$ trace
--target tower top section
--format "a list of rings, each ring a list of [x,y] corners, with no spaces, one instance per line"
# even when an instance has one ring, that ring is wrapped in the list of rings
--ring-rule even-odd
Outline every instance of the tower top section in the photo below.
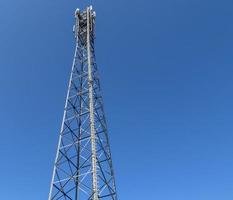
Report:
[[[93,17],[96,17],[96,13],[93,9],[92,5],[89,6],[85,9],[87,10],[82,11],[81,12],[79,8],[77,8],[75,12],[75,16],[76,18],[80,16],[80,14],[87,12],[88,9],[90,12],[92,16],[93,14]]]
[[[93,9],[91,5],[82,11],[78,8],[76,9],[75,14],[76,21],[75,25],[73,29],[75,34],[75,38],[78,39],[78,35],[86,35],[87,19],[88,17],[90,32],[94,37],[94,31],[95,23],[96,13]]]

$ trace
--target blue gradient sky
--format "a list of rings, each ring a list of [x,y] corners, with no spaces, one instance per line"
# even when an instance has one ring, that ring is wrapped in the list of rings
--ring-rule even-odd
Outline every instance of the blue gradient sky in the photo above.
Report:
[[[96,48],[109,131],[119,196],[120,200],[232,200],[233,196],[233,32],[233,0],[213,0],[133,0],[96,0],[93,5],[97,13],[97,35]],[[32,1],[26,0],[0,0],[0,123],[1,127],[0,136],[0,199],[9,200],[40,200],[47,199],[58,137],[63,111],[69,73],[71,68],[74,46],[72,31],[74,20],[74,10],[78,7],[84,8],[86,1],[64,0],[55,1],[49,0]]]

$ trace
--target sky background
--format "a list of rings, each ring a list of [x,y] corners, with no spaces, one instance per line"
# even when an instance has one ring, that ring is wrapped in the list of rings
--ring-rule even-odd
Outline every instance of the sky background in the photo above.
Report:
[[[156,0],[95,0],[93,4],[97,14],[97,28],[96,51],[107,118],[119,199],[125,200],[232,200],[233,196],[233,33],[233,0]],[[52,175],[52,171],[61,123],[69,75],[73,58],[74,40],[72,31],[75,7],[84,8],[88,1],[63,0],[0,0],[0,161],[0,199],[9,200],[42,200],[47,199]]]

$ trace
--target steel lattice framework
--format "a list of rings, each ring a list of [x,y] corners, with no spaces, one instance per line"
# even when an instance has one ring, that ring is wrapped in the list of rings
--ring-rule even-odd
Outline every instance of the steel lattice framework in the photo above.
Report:
[[[94,43],[95,35],[95,20],[96,16],[90,5],[86,10],[82,11],[76,10],[75,14],[76,22],[74,29],[76,45],[74,58],[65,106],[63,119],[58,146],[53,173],[49,196],[49,200],[97,200],[101,199],[112,200],[117,200],[116,190],[110,150],[105,117],[103,107],[103,101],[100,92],[99,78],[97,72],[97,67],[95,59]]]

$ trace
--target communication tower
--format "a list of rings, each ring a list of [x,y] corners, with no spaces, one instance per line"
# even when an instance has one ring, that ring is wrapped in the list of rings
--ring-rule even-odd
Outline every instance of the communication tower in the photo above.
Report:
[[[96,16],[95,12],[92,8],[92,6],[88,6],[84,11],[76,10],[75,15],[76,22],[74,28],[76,46],[70,78],[64,112],[55,161],[51,184],[49,196],[48,200],[117,200],[114,175],[108,136],[105,115],[104,116],[103,102],[100,90],[100,85],[95,56],[94,42],[95,38],[95,22]]]

